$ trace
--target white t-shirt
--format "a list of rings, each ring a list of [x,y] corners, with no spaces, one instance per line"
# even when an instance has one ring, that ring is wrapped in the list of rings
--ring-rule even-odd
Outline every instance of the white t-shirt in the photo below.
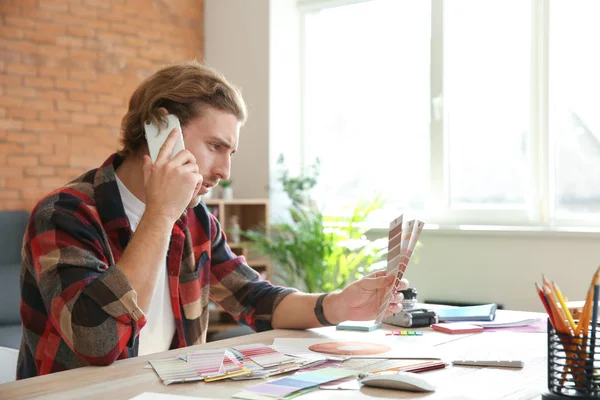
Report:
[[[138,354],[140,356],[169,350],[170,345],[175,333],[175,321],[171,303],[167,267],[165,258],[157,278],[157,282],[146,317],[147,321],[145,326],[140,330]],[[145,204],[132,194],[118,177],[116,179],[120,193],[125,212],[132,230],[134,233],[138,225],[145,210]]]

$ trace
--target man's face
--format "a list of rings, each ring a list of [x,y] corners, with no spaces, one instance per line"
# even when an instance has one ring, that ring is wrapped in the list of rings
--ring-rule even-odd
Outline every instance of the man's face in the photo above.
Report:
[[[230,175],[231,157],[237,150],[239,138],[240,123],[236,117],[231,113],[213,108],[208,108],[202,117],[192,119],[186,126],[182,127],[183,136],[185,148],[195,156],[200,172],[203,177],[203,184],[198,194],[191,201],[188,207],[195,207],[201,200],[201,195],[206,194],[210,189],[218,184],[221,179],[228,179]]]

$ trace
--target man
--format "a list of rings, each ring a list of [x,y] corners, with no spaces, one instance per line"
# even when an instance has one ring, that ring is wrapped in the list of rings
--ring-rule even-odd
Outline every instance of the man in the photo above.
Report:
[[[383,294],[395,278],[382,272],[353,283],[340,292],[322,295],[301,293],[294,289],[274,286],[264,280],[229,249],[220,226],[201,201],[201,196],[230,174],[231,157],[238,147],[239,131],[246,118],[246,108],[239,91],[216,72],[195,62],[167,66],[140,84],[132,96],[122,123],[122,151],[112,155],[97,169],[92,170],[46,196],[34,207],[24,242],[21,278],[21,313],[24,329],[16,376],[24,378],[87,365],[108,365],[116,360],[206,342],[209,297],[218,303],[238,321],[258,331],[274,328],[307,328],[353,320],[374,319],[382,302]],[[172,131],[153,164],[150,159],[143,129],[145,121],[161,121],[168,112],[180,119],[185,149],[170,159],[179,131]],[[401,294],[396,294],[387,313],[400,311]],[[407,288],[407,281],[401,281],[399,289]]]

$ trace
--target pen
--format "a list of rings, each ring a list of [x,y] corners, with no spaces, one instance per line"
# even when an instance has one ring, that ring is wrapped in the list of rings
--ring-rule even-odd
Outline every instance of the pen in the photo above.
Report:
[[[374,374],[392,372],[422,372],[430,370],[446,368],[447,364],[442,361],[437,361],[435,362],[426,362],[412,365],[404,366],[393,367],[385,369],[372,371],[369,373]]]

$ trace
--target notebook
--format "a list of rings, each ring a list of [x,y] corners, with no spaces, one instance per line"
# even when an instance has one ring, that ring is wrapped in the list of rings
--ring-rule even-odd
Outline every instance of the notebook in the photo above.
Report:
[[[443,332],[453,334],[478,333],[483,332],[484,328],[480,326],[466,323],[458,322],[452,323],[440,323],[432,324],[431,327],[432,329]]]
[[[487,304],[472,306],[466,306],[450,308],[444,308],[436,309],[439,321],[443,322],[466,321],[494,321],[497,305],[494,303]]]

